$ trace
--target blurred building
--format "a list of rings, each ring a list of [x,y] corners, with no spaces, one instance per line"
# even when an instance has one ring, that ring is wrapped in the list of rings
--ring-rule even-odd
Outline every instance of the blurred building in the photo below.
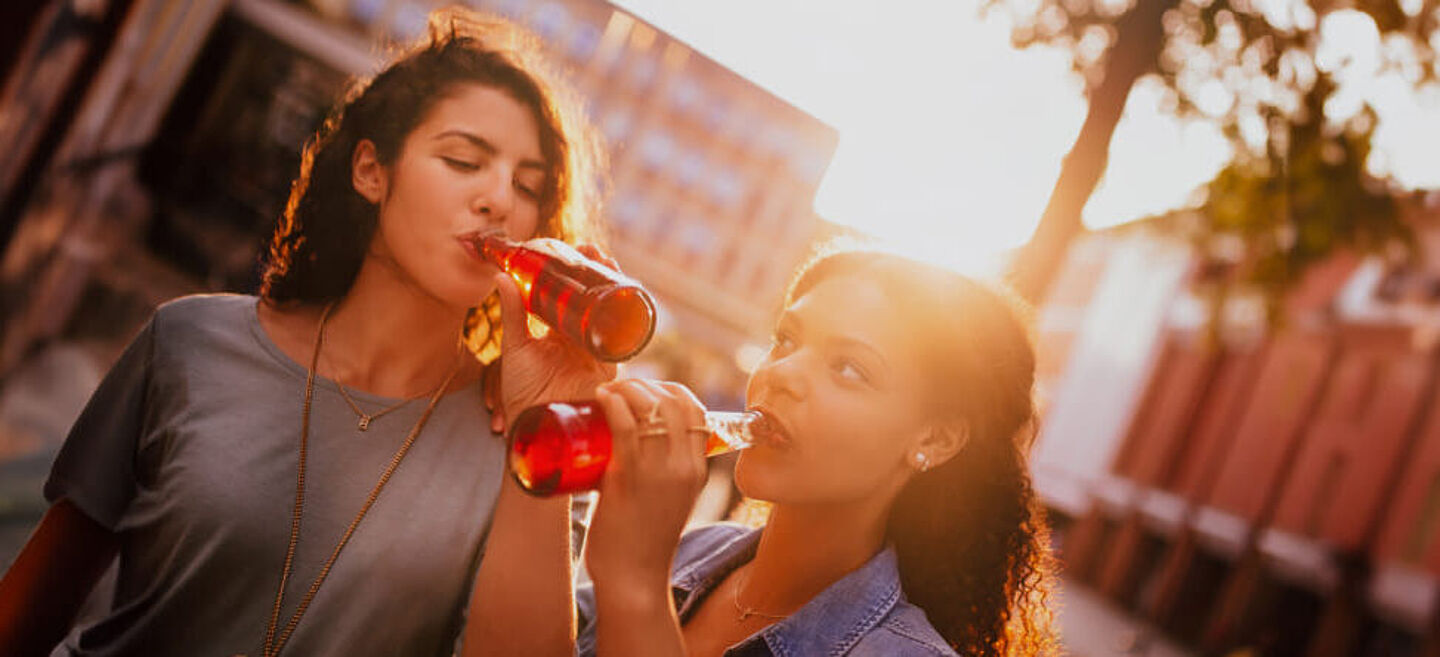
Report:
[[[14,364],[31,344],[70,332],[99,297],[129,296],[127,320],[134,323],[156,302],[187,291],[254,289],[258,249],[283,205],[301,148],[350,77],[374,73],[385,44],[405,41],[424,32],[426,13],[440,3],[414,0],[235,0],[57,0],[39,19],[8,80],[0,132],[20,146],[0,166],[9,315],[4,363]],[[511,18],[538,34],[577,87],[610,147],[612,184],[606,217],[612,228],[611,245],[622,266],[658,293],[667,325],[702,368],[736,377],[735,350],[765,330],[786,281],[821,229],[811,202],[837,143],[836,131],[627,12],[600,0],[471,0],[470,6]],[[78,251],[89,253],[78,262],[58,263]]]
[[[31,23],[0,65],[0,142],[8,145],[0,160],[0,481],[0,518],[38,514],[40,475],[97,377],[158,303],[189,292],[255,290],[259,280],[258,256],[286,200],[302,147],[352,76],[371,76],[381,63],[387,45],[419,36],[436,1],[397,0],[51,0],[21,17]],[[736,405],[743,377],[735,354],[764,334],[791,272],[824,227],[812,210],[813,195],[837,144],[836,131],[647,23],[602,0],[471,0],[471,7],[513,19],[540,36],[584,99],[589,116],[608,142],[612,162],[606,215],[612,249],[623,268],[655,292],[662,307],[661,332],[639,367],[688,382],[717,405]],[[15,380],[43,382],[44,395],[14,389]],[[37,398],[56,407],[27,420]]]
[[[1315,268],[1284,301],[1284,322],[1270,329],[1259,299],[1238,297],[1216,325],[1205,297],[1194,292],[1216,273],[1196,266],[1182,247],[1172,246],[1144,223],[1092,234],[1074,247],[1039,320],[1046,416],[1035,458],[1036,483],[1055,516],[1063,562],[1070,579],[1089,583],[1112,601],[1157,624],[1172,636],[1217,655],[1246,647],[1265,655],[1423,655],[1440,650],[1440,397],[1440,265],[1432,256],[1440,246],[1439,192],[1405,197],[1406,212],[1430,258],[1426,265],[1388,266],[1380,261],[1342,254]]]

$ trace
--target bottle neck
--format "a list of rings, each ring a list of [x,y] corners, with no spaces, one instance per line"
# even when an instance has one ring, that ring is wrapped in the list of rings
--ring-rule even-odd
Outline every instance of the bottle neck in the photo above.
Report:
[[[503,268],[508,268],[509,261],[521,246],[498,235],[491,234],[479,238],[478,243],[479,250],[483,256]]]
[[[706,452],[707,456],[713,456],[750,447],[756,442],[755,431],[762,418],[760,413],[751,411],[741,412],[707,411],[705,415],[706,428],[710,431]]]

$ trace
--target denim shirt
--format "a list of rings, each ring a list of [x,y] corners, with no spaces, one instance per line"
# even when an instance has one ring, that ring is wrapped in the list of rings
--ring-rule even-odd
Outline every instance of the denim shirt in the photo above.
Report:
[[[811,656],[894,657],[956,655],[925,617],[923,610],[907,602],[901,590],[896,554],[888,547],[857,569],[829,586],[798,610],[728,649],[724,657],[807,657]],[[726,522],[689,531],[679,544],[671,578],[672,594],[681,623],[686,622],[698,605],[728,574],[754,557],[761,532]],[[576,596],[580,626],[576,653],[582,657],[595,655],[595,602],[593,585],[587,583],[577,588]]]

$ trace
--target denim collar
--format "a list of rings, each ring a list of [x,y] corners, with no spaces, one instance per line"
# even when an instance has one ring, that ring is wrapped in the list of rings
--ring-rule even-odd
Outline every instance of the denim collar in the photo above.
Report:
[[[798,610],[731,648],[725,655],[767,654],[760,649],[762,644],[778,657],[797,655],[842,655],[878,626],[902,598],[897,559],[893,548],[887,547],[862,566],[832,584]],[[689,616],[696,601],[703,598],[728,574],[753,558],[761,534],[760,530],[750,530],[733,538],[716,549],[676,570],[670,584],[682,622]]]

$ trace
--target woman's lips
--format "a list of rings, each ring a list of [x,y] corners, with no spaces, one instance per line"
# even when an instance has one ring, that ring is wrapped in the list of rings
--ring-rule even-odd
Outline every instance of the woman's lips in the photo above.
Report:
[[[503,231],[494,229],[472,231],[456,235],[456,239],[461,245],[465,252],[473,258],[481,261],[488,262],[480,249],[480,243],[483,238],[490,235],[503,235]]]
[[[467,236],[460,236],[455,239],[460,243],[461,247],[468,255],[474,259],[484,261],[484,257],[480,252],[475,239]]]
[[[784,421],[775,413],[766,407],[758,405],[751,408],[751,410],[760,413],[762,419],[754,432],[757,442],[765,444],[779,449],[786,450],[793,448],[792,433]]]

